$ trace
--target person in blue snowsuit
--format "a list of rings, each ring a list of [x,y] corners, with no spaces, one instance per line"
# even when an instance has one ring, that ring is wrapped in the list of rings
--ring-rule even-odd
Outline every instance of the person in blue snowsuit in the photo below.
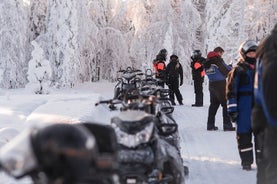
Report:
[[[255,105],[252,112],[252,127],[254,132],[257,136],[259,152],[257,160],[257,184],[277,184],[277,145],[276,143],[277,137],[277,85],[276,81],[277,77],[277,24],[276,24],[270,35],[264,39],[258,48],[257,53],[258,58],[257,63],[257,68],[255,78],[254,92],[255,98]]]
[[[247,40],[241,44],[239,50],[240,58],[238,63],[231,71],[228,75],[227,80],[226,88],[227,106],[228,113],[230,117],[232,122],[236,122],[236,129],[237,139],[239,154],[241,159],[241,163],[243,170],[251,170],[251,166],[253,163],[253,148],[252,139],[251,116],[251,112],[253,105],[254,78],[255,70],[256,58],[256,53],[257,43],[253,40]]]
[[[220,105],[222,106],[223,124],[223,130],[226,131],[234,131],[235,129],[233,126],[227,113],[226,88],[226,78],[231,69],[231,67],[225,64],[224,60],[222,58],[224,51],[221,47],[217,47],[214,49],[215,50],[208,53],[206,61],[204,63],[204,69],[209,81],[210,102],[208,114],[207,129],[209,131],[214,131],[218,130],[218,128],[215,124],[215,116]]]

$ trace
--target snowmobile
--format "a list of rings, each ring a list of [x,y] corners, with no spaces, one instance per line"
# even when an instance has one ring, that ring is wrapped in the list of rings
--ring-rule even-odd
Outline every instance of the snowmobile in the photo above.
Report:
[[[94,125],[90,123],[86,123],[84,124],[76,124],[72,125],[68,124],[53,124],[38,128],[30,128],[24,131],[15,138],[1,148],[0,153],[0,168],[8,174],[17,179],[19,179],[25,176],[30,176],[34,184],[113,184],[119,184],[118,176],[116,178],[117,162],[116,151],[113,146],[115,139],[115,135],[113,129],[99,125]],[[100,141],[99,137],[100,133],[94,134],[96,132],[105,133],[105,137],[103,142],[103,134]],[[105,141],[105,145],[101,144]]]
[[[121,100],[116,100],[110,99],[112,100],[101,101],[95,105],[97,105],[102,103],[106,103],[115,107],[119,104],[121,106],[120,110],[123,111],[134,110],[143,111],[150,114],[154,115],[157,119],[155,122],[155,126],[157,130],[157,134],[158,134],[160,138],[164,140],[176,148],[182,163],[183,163],[181,156],[180,149],[181,151],[180,142],[180,138],[178,130],[178,126],[173,117],[172,118],[172,113],[174,109],[171,105],[168,97],[169,91],[160,87],[156,85],[143,84],[141,87],[135,90],[126,97],[124,95],[122,99],[126,98],[128,100],[119,101]],[[187,166],[183,166],[185,171],[185,175],[188,175],[188,170]],[[164,128],[169,129],[169,131],[163,131]],[[175,130],[170,132],[170,129]]]
[[[138,88],[140,85],[141,80],[139,76],[143,75],[143,72],[142,74],[141,70],[130,68],[132,67],[127,67],[126,70],[119,70],[118,72],[122,73],[122,76],[117,79],[118,81],[114,89],[114,98],[112,99],[121,99],[122,101],[122,98],[125,94],[125,96],[129,93]]]
[[[118,158],[120,171],[119,172],[121,184],[142,184],[146,183],[157,184],[179,184],[184,183],[184,170],[181,158],[176,148],[160,137],[157,131],[156,125],[158,120],[154,115],[138,110],[129,110],[123,111],[117,116],[111,119],[111,124],[115,131],[117,137],[118,147]],[[162,123],[159,131],[164,131],[163,134],[173,134],[177,129]]]

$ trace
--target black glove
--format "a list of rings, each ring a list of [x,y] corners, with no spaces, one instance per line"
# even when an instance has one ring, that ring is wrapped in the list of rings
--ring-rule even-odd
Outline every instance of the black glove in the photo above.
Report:
[[[229,115],[231,122],[237,122],[238,113],[236,112],[229,112]]]
[[[184,85],[183,84],[183,81],[180,81],[180,86]]]

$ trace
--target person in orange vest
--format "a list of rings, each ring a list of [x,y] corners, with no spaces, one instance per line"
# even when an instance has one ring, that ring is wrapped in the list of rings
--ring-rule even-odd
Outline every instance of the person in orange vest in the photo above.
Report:
[[[204,71],[203,64],[205,62],[205,58],[201,56],[202,54],[200,50],[194,50],[192,53],[191,58],[192,78],[194,82],[194,83],[195,103],[191,105],[194,107],[202,107],[203,105],[203,85],[205,73]]]
[[[165,74],[166,66],[165,62],[167,57],[167,50],[165,49],[161,49],[156,57],[153,62],[153,66],[156,78],[157,80],[158,78],[158,85],[164,88],[165,80]]]

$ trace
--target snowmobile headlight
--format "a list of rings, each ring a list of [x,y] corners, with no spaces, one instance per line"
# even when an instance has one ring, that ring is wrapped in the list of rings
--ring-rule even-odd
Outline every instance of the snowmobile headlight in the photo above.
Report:
[[[0,164],[1,166],[6,172],[14,177],[18,178],[23,176],[29,172],[37,168],[37,161],[33,152],[31,141],[31,131],[32,130],[28,129],[21,133],[1,148],[0,153]]]
[[[128,133],[123,131],[118,128],[120,127],[116,127],[115,130],[117,137],[118,143],[123,145],[127,147],[131,147],[133,148],[141,144],[149,142],[149,141],[151,138],[154,127],[154,123],[150,123],[142,130],[134,134],[128,134]]]

